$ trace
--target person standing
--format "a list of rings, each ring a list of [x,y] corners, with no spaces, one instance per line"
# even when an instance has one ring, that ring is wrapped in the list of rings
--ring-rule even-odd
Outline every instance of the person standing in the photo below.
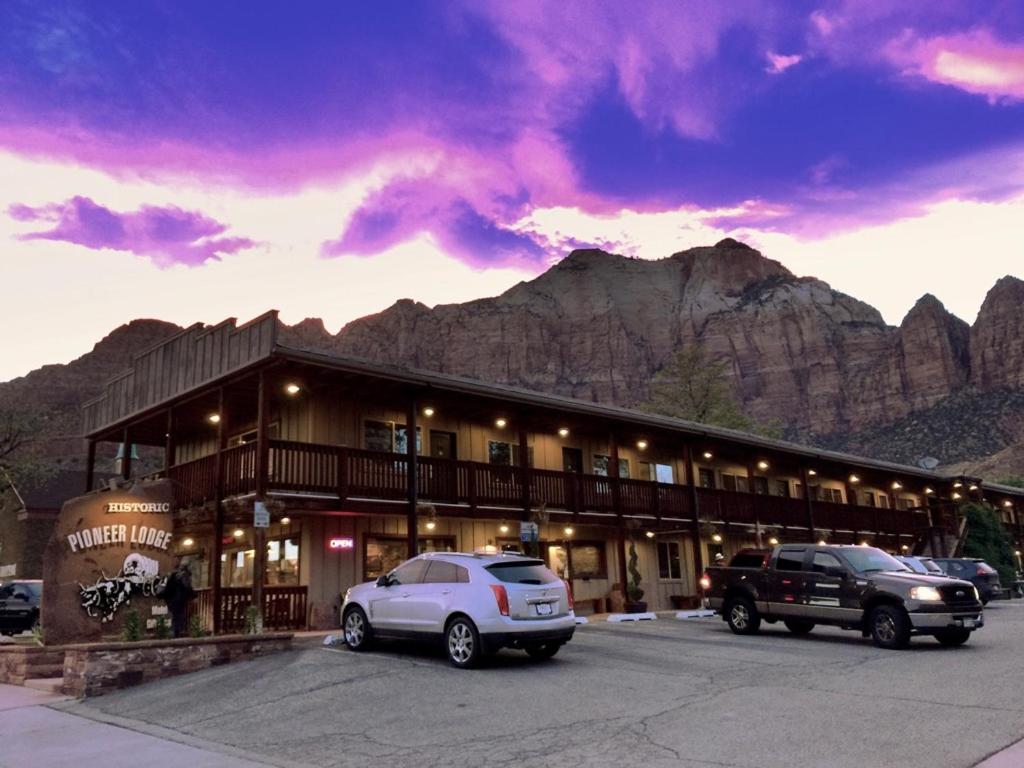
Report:
[[[187,615],[189,603],[194,599],[196,593],[192,586],[190,569],[186,562],[180,561],[176,569],[169,576],[163,590],[160,595],[166,604],[171,615],[173,636],[177,638],[185,636],[187,628]]]

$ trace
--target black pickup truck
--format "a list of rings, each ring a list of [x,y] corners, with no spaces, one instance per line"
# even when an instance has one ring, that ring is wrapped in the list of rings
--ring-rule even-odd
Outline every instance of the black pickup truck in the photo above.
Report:
[[[701,582],[712,609],[720,612],[732,631],[738,634],[757,633],[762,621],[773,622],[781,620],[792,633],[802,635],[811,631],[817,623],[861,631],[882,648],[897,649],[907,647],[913,634],[934,636],[942,645],[957,646],[967,641],[972,631],[983,626],[982,605],[975,587],[967,581],[915,573],[884,551],[871,547],[847,545],[785,545],[769,550],[743,550],[734,556],[728,567],[710,567]]]

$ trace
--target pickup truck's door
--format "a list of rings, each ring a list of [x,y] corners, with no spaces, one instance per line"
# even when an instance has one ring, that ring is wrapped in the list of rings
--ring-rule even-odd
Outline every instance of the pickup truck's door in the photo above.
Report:
[[[769,600],[771,604],[769,613],[786,616],[800,616],[803,612],[802,600],[804,579],[803,565],[807,548],[785,547],[779,551],[774,563],[774,582],[771,586]]]
[[[840,623],[850,620],[856,620],[859,616],[859,609],[856,604],[856,596],[853,589],[853,579],[839,559],[827,551],[814,551],[808,565],[808,571],[805,576],[803,601],[807,609],[808,617],[823,621]]]

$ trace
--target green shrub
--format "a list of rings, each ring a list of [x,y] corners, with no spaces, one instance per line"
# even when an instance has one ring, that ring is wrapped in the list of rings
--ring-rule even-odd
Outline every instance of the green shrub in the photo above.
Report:
[[[189,620],[187,629],[189,637],[194,638],[206,637],[207,633],[202,624],[199,616],[194,614]]]
[[[142,619],[139,613],[136,609],[132,608],[125,611],[122,633],[123,640],[127,642],[137,642],[143,640],[144,631]]]
[[[263,630],[262,623],[262,618],[257,607],[251,605],[246,609],[244,634],[261,634]]]
[[[967,532],[963,552],[964,557],[981,558],[999,572],[1001,581],[1004,586],[1009,586],[1016,578],[1016,560],[1011,537],[1004,527],[998,513],[989,507],[981,504],[969,503],[960,507],[967,519]]]
[[[154,632],[156,638],[161,639],[169,639],[172,635],[172,629],[167,619],[166,615],[158,615],[155,621]]]
[[[634,602],[639,602],[644,597],[644,591],[641,587],[641,575],[638,565],[638,557],[635,542],[631,540],[628,552],[629,556],[628,563],[629,582],[627,592],[630,600]]]

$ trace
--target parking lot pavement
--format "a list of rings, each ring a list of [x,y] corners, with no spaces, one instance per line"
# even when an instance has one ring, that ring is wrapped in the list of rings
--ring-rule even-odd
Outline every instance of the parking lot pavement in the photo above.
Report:
[[[719,619],[662,620],[634,625],[595,623],[583,627],[555,659],[538,665],[519,652],[503,651],[491,665],[475,672],[451,669],[439,652],[394,645],[368,654],[312,648],[174,678],[81,703],[56,705],[70,712],[100,718],[115,716],[230,746],[282,765],[349,766],[373,760],[389,766],[481,764],[622,766],[642,763],[649,766],[820,767],[926,765],[930,768],[967,768],[1024,736],[1024,601],[992,604],[986,611],[987,626],[960,649],[945,649],[929,638],[916,638],[908,652],[879,651],[856,633],[818,627],[808,638],[791,637],[779,624],[751,637],[735,637]]]

